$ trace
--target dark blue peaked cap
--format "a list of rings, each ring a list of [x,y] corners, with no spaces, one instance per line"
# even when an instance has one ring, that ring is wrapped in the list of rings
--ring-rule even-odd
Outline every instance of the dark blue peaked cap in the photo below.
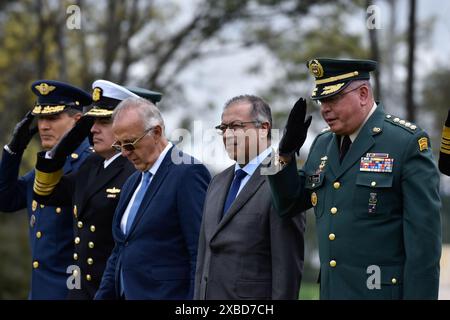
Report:
[[[50,115],[62,112],[67,108],[73,108],[82,111],[84,106],[90,105],[93,102],[90,94],[79,88],[63,82],[52,80],[39,80],[32,83],[31,89],[37,97],[36,105],[32,111],[32,115]]]

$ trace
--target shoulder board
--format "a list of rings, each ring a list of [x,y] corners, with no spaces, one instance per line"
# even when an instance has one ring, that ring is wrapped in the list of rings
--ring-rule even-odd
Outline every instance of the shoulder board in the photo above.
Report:
[[[401,128],[413,134],[421,130],[417,125],[406,120],[404,120],[396,116],[388,114],[386,114],[385,117],[385,121]]]
[[[330,132],[330,127],[325,127],[325,128],[321,130],[321,132],[317,135],[321,135],[324,134],[328,132]]]

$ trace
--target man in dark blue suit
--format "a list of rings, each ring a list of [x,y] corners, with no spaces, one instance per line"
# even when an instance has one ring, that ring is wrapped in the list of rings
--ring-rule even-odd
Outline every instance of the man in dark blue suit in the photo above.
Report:
[[[19,170],[23,154],[34,133],[39,132],[42,148],[48,150],[54,147],[66,132],[70,130],[81,117],[83,107],[91,104],[92,100],[89,94],[78,88],[62,82],[50,80],[40,80],[34,82],[31,86],[32,91],[37,97],[36,105],[16,127],[10,142],[5,146],[0,164],[0,212],[16,212],[27,207],[29,222],[29,230],[32,261],[30,265],[32,271],[31,276],[31,286],[29,294],[29,299],[65,299],[68,292],[66,281],[68,276],[67,267],[73,262],[72,258],[73,250],[72,207],[68,206],[46,206],[33,200],[33,186],[35,175],[35,169],[19,178]],[[65,160],[62,171],[65,175],[77,171],[86,158],[92,153],[87,139],[81,143],[77,143],[75,151],[68,153],[63,152],[61,158]],[[34,118],[36,116],[38,129],[29,129]]]
[[[139,98],[127,98],[115,110],[113,116],[113,131],[117,141],[114,145],[130,160],[138,171],[129,178],[123,187],[120,200],[116,210],[113,222],[113,234],[115,246],[107,264],[96,299],[192,299],[193,295],[198,239],[203,206],[210,175],[206,167],[193,158],[183,153],[166,140],[164,133],[164,122],[158,109],[149,101]]]

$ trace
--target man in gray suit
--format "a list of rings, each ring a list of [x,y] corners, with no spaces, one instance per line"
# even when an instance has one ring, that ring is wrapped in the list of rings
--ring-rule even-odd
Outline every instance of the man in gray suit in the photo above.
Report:
[[[222,116],[222,123],[216,128],[222,136],[227,153],[237,163],[213,178],[209,186],[204,206],[203,217],[199,240],[195,284],[194,299],[297,299],[303,270],[305,214],[298,215],[293,219],[280,218],[272,205],[269,186],[264,174],[270,161],[272,150],[270,146],[272,120],[270,108],[264,100],[256,96],[246,95],[233,98],[226,103]]]

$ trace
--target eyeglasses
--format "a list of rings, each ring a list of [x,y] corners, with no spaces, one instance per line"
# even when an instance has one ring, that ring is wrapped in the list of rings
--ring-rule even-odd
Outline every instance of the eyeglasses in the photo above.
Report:
[[[136,149],[135,145],[145,136],[147,135],[147,133],[151,131],[155,127],[148,128],[150,129],[145,130],[143,135],[132,142],[128,143],[122,144],[118,141],[115,142],[111,147],[115,150],[119,152],[123,152],[121,151],[124,150],[130,152],[135,150]]]
[[[262,122],[255,120],[257,121],[248,121],[244,122],[240,121],[234,121],[228,124],[221,124],[216,126],[215,128],[218,134],[223,135],[227,129],[234,130],[242,129],[246,126],[244,125],[251,123],[259,124]]]
[[[349,93],[357,90],[366,84],[364,84],[345,92],[329,97],[319,100],[319,104],[328,103],[326,104],[331,104],[333,105],[338,103],[343,97]]]

